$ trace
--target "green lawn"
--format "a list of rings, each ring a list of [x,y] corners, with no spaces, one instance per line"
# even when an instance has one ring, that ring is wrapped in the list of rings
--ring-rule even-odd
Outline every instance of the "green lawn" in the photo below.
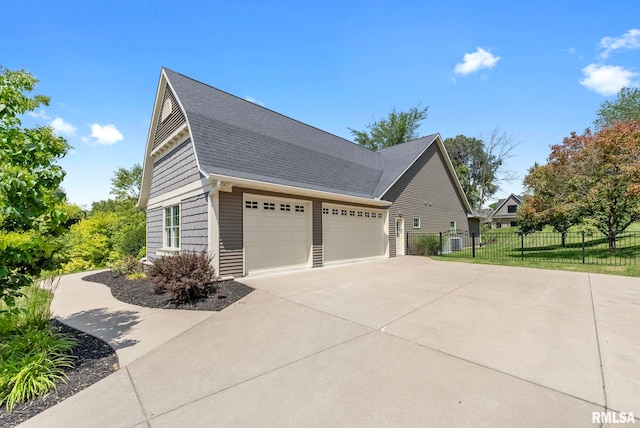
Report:
[[[637,259],[640,254],[640,224],[635,224],[616,238],[616,251],[610,251],[608,239],[598,232],[585,234],[583,247],[583,237],[579,230],[572,230],[567,234],[563,243],[560,234],[549,229],[520,237],[517,227],[490,230],[483,233],[483,246],[476,246],[474,259],[470,239],[465,239],[465,248],[460,251],[452,251],[436,258],[443,260],[454,260],[481,263],[544,268],[634,276],[640,276],[640,264]]]

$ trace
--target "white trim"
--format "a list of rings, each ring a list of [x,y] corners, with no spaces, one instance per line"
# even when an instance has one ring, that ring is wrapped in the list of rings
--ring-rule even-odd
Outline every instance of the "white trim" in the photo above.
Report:
[[[211,181],[220,180],[233,186],[266,191],[289,194],[291,199],[310,198],[316,198],[325,199],[338,202],[350,202],[362,205],[368,205],[380,207],[389,207],[392,203],[387,201],[362,197],[358,197],[340,194],[297,187],[293,186],[270,183],[255,180],[238,178],[216,174],[209,174],[208,177]]]
[[[167,204],[162,207],[162,243],[163,247],[159,250],[162,251],[173,252],[173,253],[181,251],[182,241],[182,207],[181,203],[175,203],[173,204]],[[177,206],[178,208],[178,218],[179,223],[177,227],[179,231],[178,235],[179,245],[174,247],[167,247],[166,236],[166,210],[170,208],[170,216],[173,220],[173,208]],[[172,228],[176,227],[173,223],[172,219],[172,225],[168,227]]]
[[[188,128],[186,123],[183,124],[171,134],[167,137],[157,146],[151,151],[150,155],[154,162],[168,152],[173,148],[186,141],[189,137]]]
[[[219,255],[220,241],[219,216],[219,194],[217,191],[217,186],[214,186],[213,190],[209,192],[208,203],[208,219],[207,223],[208,227],[208,241],[209,253],[212,258],[212,263],[217,276],[219,273],[220,259]]]
[[[147,209],[157,208],[158,207],[177,203],[186,198],[199,195],[214,190],[214,186],[207,179],[200,179],[202,180],[195,181],[176,189],[162,194],[149,200],[147,205]]]
[[[421,218],[419,217],[413,217],[413,229],[420,229],[421,227]],[[416,227],[416,220],[418,220],[417,225]]]

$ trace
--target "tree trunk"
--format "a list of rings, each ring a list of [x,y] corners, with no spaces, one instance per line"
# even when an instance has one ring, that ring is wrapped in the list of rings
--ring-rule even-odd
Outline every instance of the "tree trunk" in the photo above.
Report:
[[[610,231],[608,236],[609,238],[609,251],[613,253],[614,252],[616,251],[616,233],[611,231]]]

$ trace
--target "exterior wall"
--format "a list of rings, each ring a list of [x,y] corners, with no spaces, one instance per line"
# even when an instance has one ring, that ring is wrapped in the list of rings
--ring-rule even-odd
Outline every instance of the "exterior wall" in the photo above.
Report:
[[[164,105],[166,99],[170,99],[172,104],[172,112],[163,122],[161,119],[161,115],[158,115],[158,122],[156,125],[156,130],[152,147],[155,148],[162,143],[162,141],[182,125],[186,122],[185,118],[173,94],[168,86],[167,86],[160,105],[161,110]]]
[[[516,205],[518,208],[521,204],[511,194],[508,199],[492,214],[491,223],[491,227],[494,229],[498,227],[497,224],[500,223],[502,227],[511,227],[511,221],[517,221],[517,213],[508,213],[508,205]]]
[[[385,194],[382,199],[394,202],[389,209],[389,252],[391,257],[396,256],[395,243],[395,218],[400,216],[400,212],[405,220],[405,232],[442,232],[450,230],[450,221],[456,221],[456,229],[461,230],[468,230],[469,226],[467,215],[463,200],[459,196],[455,183],[456,177],[452,177],[446,166],[445,161],[436,144],[432,144],[425,152]],[[421,226],[418,230],[413,228],[413,217],[420,218]]]
[[[319,267],[323,265],[323,246],[322,223],[322,201],[316,200],[312,200],[312,229],[313,261],[313,267]]]
[[[201,179],[201,175],[199,172],[191,140],[187,139],[158,160],[154,162],[153,169],[150,192],[150,198],[156,197],[190,183]]]
[[[181,251],[195,251],[199,252],[208,249],[208,192],[198,196],[188,198],[181,201]]]
[[[220,276],[232,276],[241,277],[243,273],[243,194],[235,190],[232,192],[219,192],[219,231],[220,239],[219,250]]]
[[[476,218],[472,218],[468,219],[469,232],[470,234],[474,233],[476,236],[480,236],[481,232],[480,219]]]
[[[152,261],[157,257],[156,252],[163,246],[163,209],[159,207],[147,210],[146,239],[146,253],[148,261]]]
[[[303,199],[312,202],[312,251],[313,267],[319,267],[323,265],[322,217],[322,203],[332,203],[346,205],[367,207],[367,206],[324,199],[312,198],[291,194],[267,192],[259,190],[233,187],[232,192],[219,192],[220,234],[220,275],[242,277],[243,271],[243,193],[286,198]],[[382,209],[384,208],[371,206],[371,208]]]

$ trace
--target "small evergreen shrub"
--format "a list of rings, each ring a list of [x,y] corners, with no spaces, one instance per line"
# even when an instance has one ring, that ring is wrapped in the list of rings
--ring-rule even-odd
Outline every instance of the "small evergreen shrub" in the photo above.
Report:
[[[439,238],[435,236],[421,236],[416,240],[415,245],[417,255],[429,256],[438,255],[440,249],[440,245]]]
[[[164,256],[155,260],[153,265],[148,268],[148,276],[153,282],[155,292],[159,294],[166,292],[170,293],[172,300],[178,304],[194,301],[216,291],[215,270],[211,264],[211,258],[206,251],[200,252],[184,252],[171,256]]]

